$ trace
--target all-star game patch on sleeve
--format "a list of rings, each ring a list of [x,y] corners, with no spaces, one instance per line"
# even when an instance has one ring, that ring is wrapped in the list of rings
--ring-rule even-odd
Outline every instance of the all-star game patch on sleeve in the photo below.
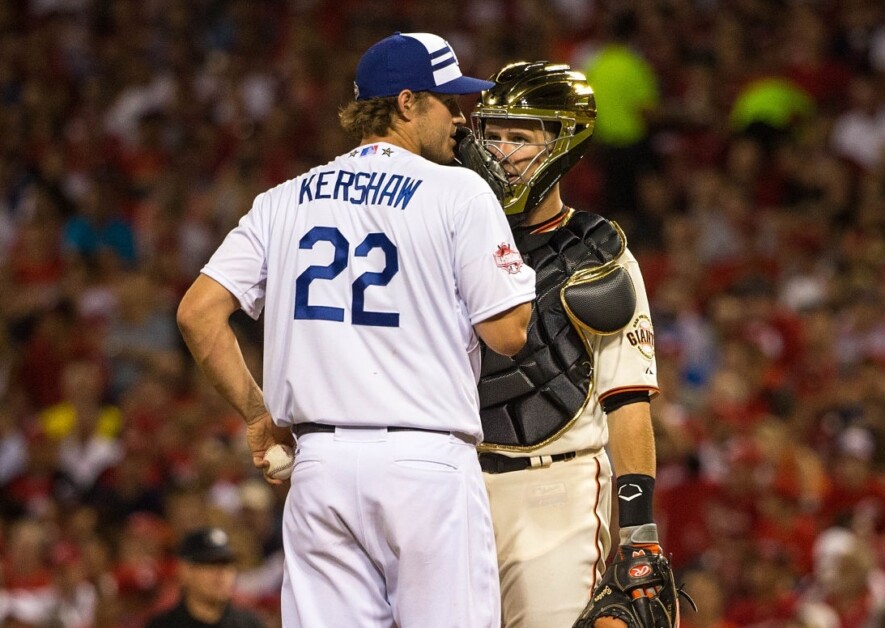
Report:
[[[457,266],[460,270],[457,278],[459,292],[470,310],[472,324],[485,320],[514,306],[533,300],[535,295],[535,273],[524,261],[514,242],[511,230],[493,195],[489,193],[475,197],[464,211],[461,226],[463,233],[459,240],[464,242],[456,252]],[[514,286],[518,288],[516,292],[512,291]]]
[[[494,254],[495,262],[497,266],[509,274],[516,274],[520,272],[524,264],[521,254],[509,243],[501,243],[498,247]]]

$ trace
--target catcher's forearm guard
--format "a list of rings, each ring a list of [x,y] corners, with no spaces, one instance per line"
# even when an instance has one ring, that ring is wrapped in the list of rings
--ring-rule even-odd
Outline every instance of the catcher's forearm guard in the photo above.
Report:
[[[677,587],[669,560],[660,553],[658,546],[621,545],[615,562],[606,570],[600,583],[593,592],[593,596],[575,623],[572,628],[593,628],[595,621],[603,616],[623,620],[629,628],[678,628],[680,613],[679,598],[683,597],[693,609],[697,608],[693,600],[681,587]]]

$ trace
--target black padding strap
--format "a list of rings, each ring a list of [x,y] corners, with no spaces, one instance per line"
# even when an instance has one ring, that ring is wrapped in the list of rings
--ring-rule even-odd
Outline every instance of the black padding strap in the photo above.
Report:
[[[531,467],[531,457],[511,457],[493,453],[481,453],[479,456],[480,465],[483,472],[494,474],[504,473],[523,470]],[[568,453],[555,454],[548,457],[551,462],[556,462],[570,460],[577,456],[577,452],[566,452]]]

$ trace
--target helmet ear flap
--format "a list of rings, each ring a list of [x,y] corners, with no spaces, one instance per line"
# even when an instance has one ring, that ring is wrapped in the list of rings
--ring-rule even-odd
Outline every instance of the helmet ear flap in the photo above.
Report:
[[[554,158],[539,175],[534,182],[530,181],[530,187],[523,211],[527,211],[537,206],[546,196],[554,186],[584,155],[589,144],[590,136],[588,135],[580,144]]]

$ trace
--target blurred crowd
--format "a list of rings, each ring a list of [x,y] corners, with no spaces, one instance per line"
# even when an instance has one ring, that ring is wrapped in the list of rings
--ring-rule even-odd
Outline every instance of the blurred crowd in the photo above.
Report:
[[[366,47],[395,31],[434,31],[450,40],[466,73],[486,77],[511,60],[565,61],[599,78],[599,100],[622,104],[618,129],[602,118],[591,152],[564,180],[565,202],[618,220],[642,266],[653,309],[661,394],[652,402],[658,440],[657,520],[679,575],[702,608],[682,621],[689,628],[866,628],[885,625],[885,40],[885,5],[875,0],[336,0],[24,0],[0,6],[0,626],[140,627],[149,615],[176,602],[174,546],[186,532],[210,523],[228,530],[241,562],[235,598],[277,627],[281,559],[280,512],[286,493],[264,483],[251,465],[241,421],[198,373],[181,344],[174,313],[183,291],[256,194],[350,148],[337,123],[337,109],[352,97],[352,69]],[[607,91],[602,60],[613,52],[642,70],[646,96],[642,111],[627,111],[630,96]],[[246,359],[261,376],[261,324],[235,316]]]

